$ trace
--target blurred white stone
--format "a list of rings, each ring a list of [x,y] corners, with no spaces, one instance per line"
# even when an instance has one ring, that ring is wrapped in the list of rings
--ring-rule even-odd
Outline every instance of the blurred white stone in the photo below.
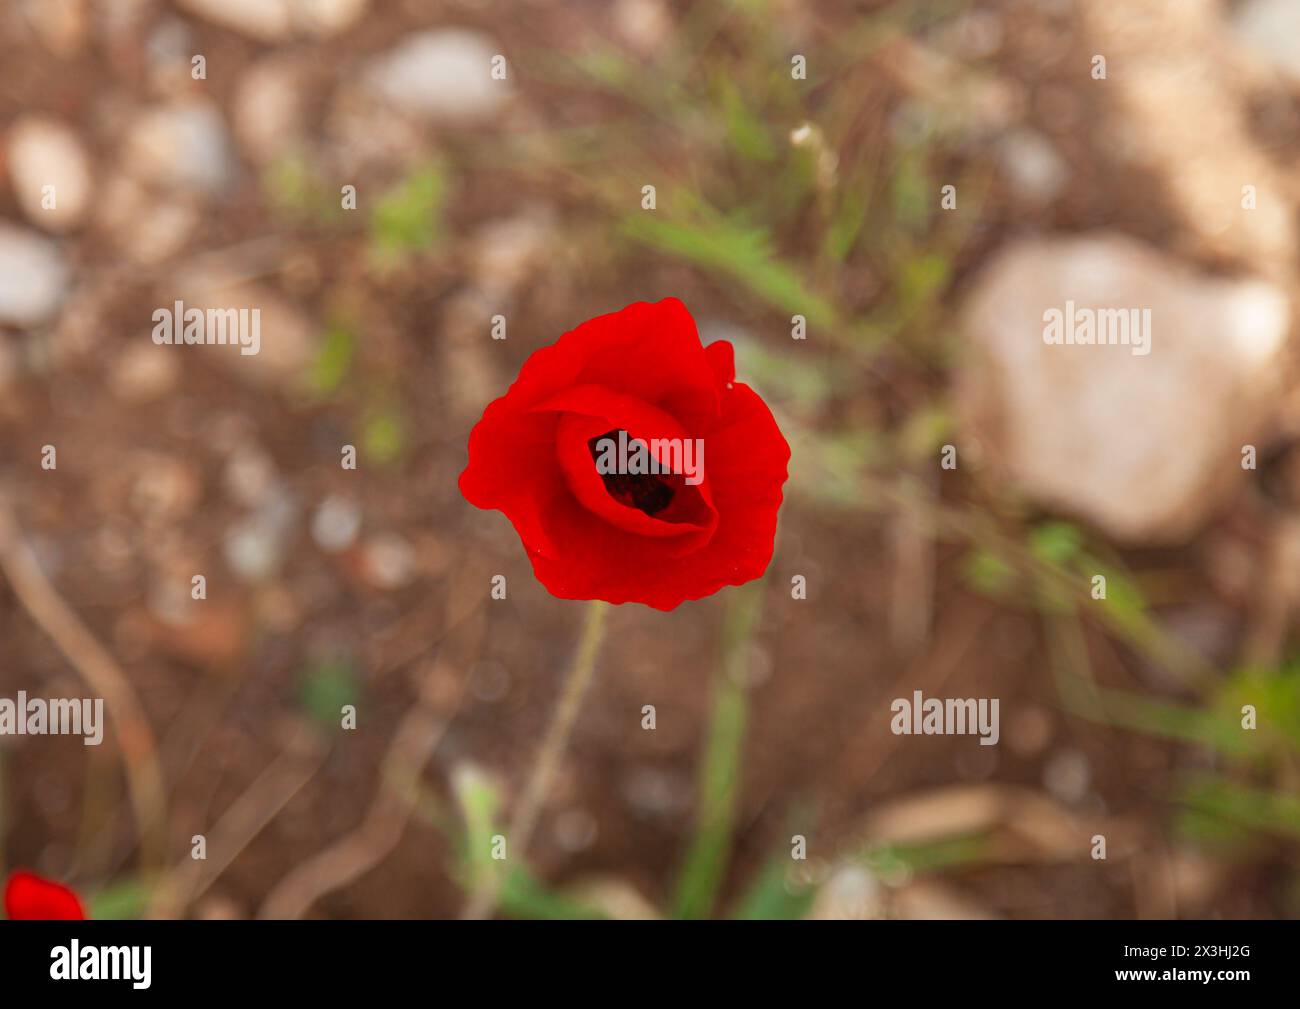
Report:
[[[1044,765],[1042,773],[1044,786],[1055,797],[1063,802],[1072,804],[1080,802],[1087,794],[1091,781],[1091,769],[1086,755],[1077,750],[1068,749],[1054,753]]]
[[[223,540],[222,549],[227,566],[241,580],[252,583],[265,581],[277,574],[286,559],[297,518],[297,505],[292,494],[281,485],[277,485],[257,511],[230,527]]]
[[[959,377],[956,401],[968,460],[986,454],[996,473],[1008,476],[1037,503],[1087,519],[1118,541],[1176,543],[1204,522],[1242,476],[1240,448],[1256,436],[1278,399],[1291,308],[1283,292],[1259,279],[1227,279],[1203,275],[1128,236],[1103,232],[1080,237],[1021,240],[1002,250],[975,281],[961,320],[971,351]],[[1050,345],[1043,340],[1048,310],[1065,311],[1067,300],[1080,309],[1150,309],[1150,353],[1144,356],[1125,345]]]
[[[612,19],[617,32],[633,48],[642,53],[655,53],[672,31],[672,18],[663,0],[616,0],[612,8]]]
[[[264,504],[278,485],[278,473],[273,459],[257,445],[241,443],[231,453],[222,472],[222,482],[224,490],[231,500],[250,508]]]
[[[147,34],[144,51],[155,93],[169,94],[184,88],[191,77],[193,56],[198,53],[190,26],[184,21],[175,17],[167,17],[157,22]]]
[[[1238,37],[1281,72],[1296,81],[1300,81],[1300,5],[1293,0],[1247,0],[1231,13],[1231,25]]]
[[[477,31],[455,28],[423,32],[409,37],[375,60],[365,73],[365,84],[371,92],[402,110],[437,120],[470,120],[490,116],[504,106],[513,91],[511,81],[492,78],[492,59],[502,51],[491,38]]]
[[[1106,83],[1105,146],[1122,169],[1139,173],[1144,180],[1140,190],[1158,192],[1162,218],[1176,227],[1164,243],[1166,247],[1192,251],[1198,259],[1224,263],[1284,285],[1295,275],[1300,240],[1289,180],[1279,160],[1262,146],[1250,114],[1253,68],[1245,47],[1233,46],[1219,0],[1075,0],[1084,53],[1104,54],[1112,70]],[[1253,210],[1242,205],[1246,185],[1256,194]],[[1276,45],[1295,46],[1295,34],[1277,36]]]
[[[124,145],[126,166],[132,175],[144,181],[173,188],[199,191],[210,194],[219,193],[229,185],[233,171],[233,162],[225,125],[217,106],[209,101],[196,99],[145,110],[131,126]]]
[[[403,587],[411,581],[415,574],[414,555],[409,543],[397,535],[385,534],[374,538],[365,546],[364,553],[365,570],[371,582],[381,589],[395,589]]]
[[[292,27],[292,5],[290,0],[175,0],[181,9],[218,25],[263,41],[281,41],[290,35]]]
[[[314,513],[311,527],[313,539],[322,550],[332,554],[345,550],[353,544],[360,529],[362,518],[361,508],[352,499],[332,495],[321,501]]]
[[[864,867],[851,863],[843,863],[834,868],[823,885],[817,889],[815,900],[807,918],[815,920],[869,920],[883,917],[885,908],[883,888],[875,876]]]
[[[1053,144],[1042,134],[1032,129],[1022,128],[1009,133],[997,143],[997,151],[1003,172],[1015,195],[1032,204],[1049,204],[1064,188],[1070,177],[1068,166]]]
[[[367,8],[367,0],[292,0],[293,16],[296,27],[300,30],[319,37],[326,37],[345,31],[358,21]]]
[[[48,320],[57,312],[67,293],[70,277],[65,260],[54,242],[32,231],[0,223],[0,322],[22,327],[32,327]]]
[[[182,300],[185,309],[247,311],[251,332],[253,312],[257,311],[258,352],[245,354],[242,346],[208,346],[179,351],[188,358],[195,352],[253,383],[293,387],[302,380],[313,351],[314,324],[295,303],[268,286],[253,281],[241,281],[223,270],[198,268],[182,271],[170,284],[162,304],[167,306],[171,297]],[[178,347],[165,348],[176,352]]]
[[[32,222],[49,231],[64,232],[77,226],[84,217],[91,193],[90,172],[86,155],[73,130],[53,118],[34,115],[20,118],[9,132],[9,172],[17,199],[23,211]],[[47,207],[46,186],[53,187],[49,194],[54,205]]]
[[[512,217],[493,220],[483,224],[475,236],[470,256],[470,264],[475,280],[488,296],[501,297],[512,293],[545,257],[549,249],[554,230],[554,212],[548,207],[538,205]]]
[[[110,388],[115,396],[126,402],[143,402],[155,399],[170,391],[174,386],[179,374],[179,366],[175,357],[169,352],[171,348],[155,346],[151,340],[137,339],[114,357],[109,379]]]
[[[44,45],[57,56],[67,59],[75,58],[83,49],[87,33],[86,0],[21,0],[18,6]]]
[[[901,888],[896,895],[894,901],[896,917],[903,920],[994,920],[1003,916],[961,892],[954,885],[938,880],[928,879],[913,882]]]
[[[243,148],[256,163],[265,164],[302,142],[303,95],[299,79],[298,65],[294,62],[273,58],[256,63],[243,77],[236,95],[232,113],[234,130]]]
[[[124,173],[116,173],[103,182],[101,198],[95,201],[95,223],[106,232],[117,249],[131,260],[145,264],[159,263],[174,256],[184,245],[199,225],[199,211],[192,198],[181,196],[176,199],[161,199],[146,186]]]

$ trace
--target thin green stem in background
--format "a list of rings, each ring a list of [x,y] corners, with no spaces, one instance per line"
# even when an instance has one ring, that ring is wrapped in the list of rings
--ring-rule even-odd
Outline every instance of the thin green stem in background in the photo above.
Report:
[[[545,800],[551,789],[584,697],[594,675],[597,658],[604,635],[609,605],[598,600],[589,603],[575,659],[562,684],[556,708],[532,765],[532,771],[507,829],[508,855],[522,862]],[[493,913],[503,881],[501,873],[494,873],[471,898],[462,916],[466,918],[483,918]]]
[[[743,683],[748,650],[761,608],[761,581],[731,592],[728,601],[721,660],[714,684],[715,694],[705,753],[700,767],[696,819],[696,831],[686,855],[673,902],[674,917],[689,919],[705,918],[711,915],[729,863],[740,787],[740,766],[748,714],[748,699]]]

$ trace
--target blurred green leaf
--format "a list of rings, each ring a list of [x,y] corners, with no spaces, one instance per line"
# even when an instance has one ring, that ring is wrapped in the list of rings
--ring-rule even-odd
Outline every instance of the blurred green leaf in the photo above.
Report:
[[[891,184],[891,192],[895,221],[914,234],[923,234],[928,224],[932,206],[938,203],[938,189],[932,185],[927,169],[925,149],[917,147],[906,150],[899,159]]]
[[[487,888],[495,876],[504,870],[503,862],[493,858],[493,839],[498,832],[496,822],[500,804],[500,798],[496,788],[488,776],[471,765],[460,765],[452,773],[452,786],[463,821],[463,832],[460,838],[460,862],[467,889],[477,892]]]
[[[876,844],[866,848],[861,857],[863,864],[876,876],[887,883],[898,884],[922,873],[931,873],[983,863],[990,857],[989,839],[982,835],[963,835],[907,844]]]
[[[326,728],[336,731],[341,726],[341,709],[348,704],[357,705],[360,701],[361,687],[352,664],[343,658],[318,662],[308,666],[299,675],[299,701],[304,711],[314,720]]]
[[[906,320],[936,303],[947,285],[951,271],[951,265],[947,257],[939,253],[931,252],[907,258],[895,267],[895,284],[898,303],[898,313]]]
[[[396,462],[403,456],[406,446],[406,426],[401,413],[392,406],[373,403],[367,410],[363,421],[362,442],[367,458],[381,465],[389,465]]]
[[[1049,521],[1034,527],[1029,534],[1029,545],[1032,552],[1043,562],[1062,567],[1069,565],[1078,557],[1083,545],[1083,534],[1074,524],[1062,521]]]
[[[624,219],[624,230],[632,238],[745,285],[751,293],[773,306],[790,313],[804,315],[810,327],[836,327],[839,323],[838,313],[830,302],[812,290],[798,270],[778,258],[772,249],[766,231],[710,215],[704,220],[681,221],[669,218],[664,208],[654,212],[640,211]]]
[[[971,587],[982,594],[995,599],[1002,598],[1016,582],[1016,570],[996,553],[983,548],[977,548],[968,552],[962,569],[964,578]]]
[[[731,78],[721,74],[715,81],[715,87],[719,93],[729,146],[739,155],[747,160],[765,163],[773,161],[776,155],[775,147],[770,136],[768,123],[747,106],[744,96]]]
[[[319,343],[308,375],[308,389],[315,396],[325,398],[337,391],[349,373],[356,352],[356,336],[349,327],[336,323],[328,328]]]
[[[129,879],[105,887],[94,893],[90,899],[88,913],[91,918],[97,920],[130,920],[139,918],[147,907],[150,895],[149,891],[136,880]]]
[[[800,920],[806,917],[816,897],[816,890],[813,886],[795,883],[790,880],[792,861],[788,854],[780,853],[770,860],[742,898],[732,917],[745,920]]]
[[[261,177],[262,190],[273,213],[293,220],[325,222],[339,219],[342,213],[341,204],[316,175],[310,162],[299,154],[291,153],[279,157],[266,168]]]
[[[502,910],[509,916],[520,918],[540,920],[582,920],[607,919],[607,915],[564,894],[548,888],[524,869],[518,868],[509,873],[502,888],[499,901]]]
[[[675,917],[692,919],[709,917],[725,874],[730,854],[748,704],[742,684],[743,663],[747,660],[747,649],[761,606],[761,581],[728,593],[720,673],[714,677],[714,701],[697,791],[696,827],[678,882],[673,903]]]
[[[1192,778],[1184,787],[1177,801],[1184,808],[1178,824],[1184,832],[1199,839],[1222,843],[1242,842],[1255,832],[1300,841],[1300,796],[1280,793],[1253,787],[1220,776],[1203,775]]]
[[[412,171],[402,182],[385,192],[376,202],[371,218],[370,236],[372,252],[381,265],[399,264],[407,255],[433,247],[441,234],[441,213],[447,196],[448,184],[444,166],[439,162],[430,162]]]

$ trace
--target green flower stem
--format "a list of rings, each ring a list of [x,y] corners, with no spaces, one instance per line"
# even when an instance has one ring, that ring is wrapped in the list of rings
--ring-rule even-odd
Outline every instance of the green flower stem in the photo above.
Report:
[[[575,658],[561,686],[559,699],[532,766],[532,770],[519,802],[510,820],[506,834],[508,857],[522,861],[546,799],[552,787],[583,700],[593,678],[604,633],[609,605],[597,600],[589,603]],[[493,875],[485,886],[472,896],[462,915],[466,920],[489,917],[494,911],[507,870]]]

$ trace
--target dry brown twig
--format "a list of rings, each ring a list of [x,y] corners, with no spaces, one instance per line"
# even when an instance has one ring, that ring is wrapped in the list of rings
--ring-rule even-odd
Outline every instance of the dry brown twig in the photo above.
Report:
[[[149,911],[150,918],[173,919],[207,890],[263,829],[271,822],[311,779],[323,764],[328,752],[312,727],[302,724],[283,752],[224,813],[210,833],[208,858],[201,860],[186,856],[158,888]]]
[[[267,895],[258,912],[259,919],[294,919],[303,916],[322,896],[347,885],[377,866],[396,848],[404,832],[417,798],[419,776],[438,746],[452,717],[435,710],[435,685],[446,671],[460,667],[458,693],[464,689],[466,668],[479,647],[487,620],[481,600],[472,600],[470,613],[461,613],[464,604],[455,593],[448,604],[447,627],[452,637],[441,649],[427,677],[419,702],[402,720],[385,756],[377,793],[361,825],[294,868]]]
[[[154,736],[132,685],[114,658],[98,641],[49,581],[23,536],[9,502],[0,497],[0,565],[15,594],[30,617],[53,642],[94,694],[102,697],[109,718],[115,726],[137,828],[141,867],[146,870],[161,865],[165,850],[165,792]]]

